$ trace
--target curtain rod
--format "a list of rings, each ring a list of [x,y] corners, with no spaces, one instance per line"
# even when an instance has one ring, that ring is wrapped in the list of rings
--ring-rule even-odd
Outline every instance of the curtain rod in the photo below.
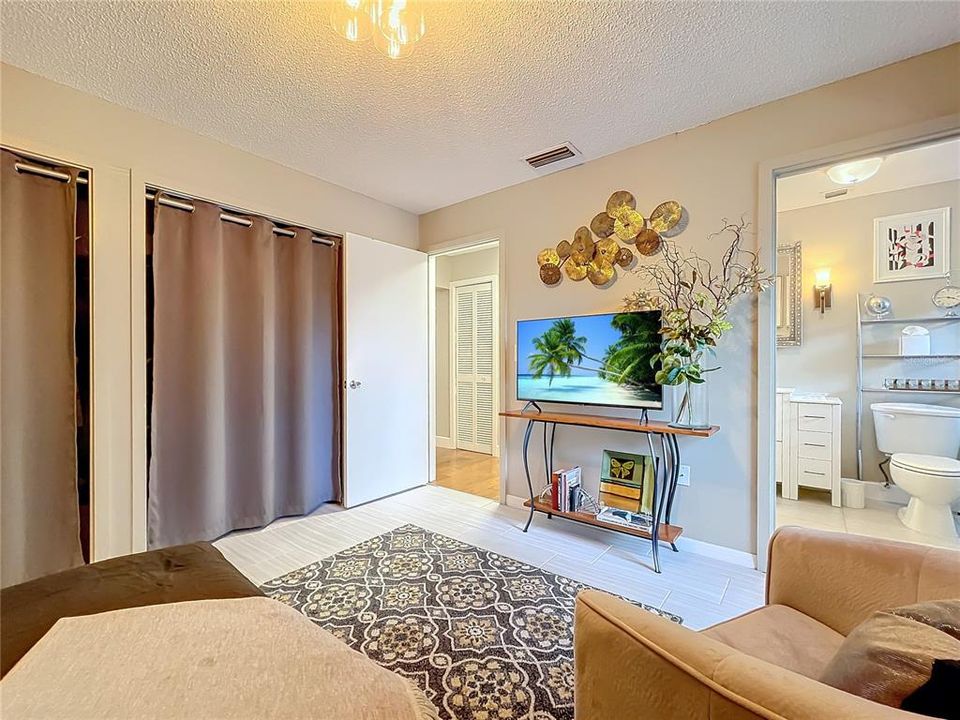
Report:
[[[61,172],[44,167],[20,162],[15,162],[15,169],[19,172],[25,172],[42,176],[58,180],[68,183],[71,178],[69,174]],[[77,175],[77,183],[85,185],[89,183],[87,179],[84,175]],[[84,169],[80,172],[86,172]]]
[[[18,172],[24,172],[49,178],[64,182],[70,182],[71,175],[45,167],[21,162],[16,162],[14,166]],[[188,202],[166,197],[160,199],[160,204],[189,212],[194,212],[194,205]],[[220,213],[220,220],[248,227],[252,226],[252,221],[244,217],[227,213]],[[312,241],[330,247],[335,246],[336,242],[329,238],[312,235]],[[273,227],[273,233],[282,236],[295,237],[294,231],[279,227]],[[82,175],[78,175],[76,179],[78,184],[88,185],[88,179]],[[148,191],[144,196],[149,200],[155,200],[156,194]]]
[[[193,212],[195,208],[194,204],[181,200],[162,196],[158,202],[162,205],[182,210],[189,212]],[[222,221],[229,222],[243,226],[248,227],[252,226],[252,222],[249,218],[222,212],[219,217]],[[335,246],[336,242],[329,238],[313,235],[311,239],[316,243],[331,247]],[[273,234],[289,237],[295,237],[295,231],[279,227],[272,227]],[[156,200],[156,193],[147,191],[144,197],[148,200]]]

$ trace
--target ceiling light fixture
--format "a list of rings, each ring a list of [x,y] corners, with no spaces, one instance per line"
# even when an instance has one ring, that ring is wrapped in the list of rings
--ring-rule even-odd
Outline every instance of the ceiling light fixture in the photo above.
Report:
[[[826,172],[829,178],[835,183],[841,185],[853,185],[864,181],[874,176],[879,169],[883,161],[883,157],[875,157],[839,164],[828,168]]]
[[[423,3],[415,0],[337,0],[331,12],[331,24],[338,34],[352,42],[360,42],[372,38],[375,46],[389,58],[397,59],[411,55],[416,42],[422,38],[426,29]]]

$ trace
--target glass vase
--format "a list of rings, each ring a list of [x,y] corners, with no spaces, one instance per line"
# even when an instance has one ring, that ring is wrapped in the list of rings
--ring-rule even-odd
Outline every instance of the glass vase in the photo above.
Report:
[[[669,424],[673,427],[691,429],[706,429],[710,427],[708,382],[693,383],[688,380],[684,382],[684,393],[674,422]]]

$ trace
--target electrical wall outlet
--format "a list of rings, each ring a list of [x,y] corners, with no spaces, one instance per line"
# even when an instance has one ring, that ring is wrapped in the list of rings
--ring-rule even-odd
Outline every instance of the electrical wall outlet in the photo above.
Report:
[[[690,486],[690,466],[686,465],[681,465],[679,470],[678,485]]]

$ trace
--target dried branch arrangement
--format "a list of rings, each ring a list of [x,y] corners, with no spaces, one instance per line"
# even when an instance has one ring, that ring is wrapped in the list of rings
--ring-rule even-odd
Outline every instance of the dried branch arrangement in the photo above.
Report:
[[[709,238],[732,235],[732,240],[718,266],[694,252],[680,250],[673,243],[665,242],[659,262],[631,271],[647,280],[653,290],[639,290],[624,299],[625,310],[660,308],[663,313],[663,340],[660,353],[650,362],[662,365],[655,378],[659,384],[678,385],[684,382],[698,384],[704,382],[703,374],[720,368],[702,368],[703,352],[713,353],[721,336],[733,327],[726,317],[733,302],[742,295],[761,292],[772,284],[773,279],[760,264],[758,254],[743,247],[743,238],[749,226],[743,219],[735,223],[724,219],[722,228]]]

